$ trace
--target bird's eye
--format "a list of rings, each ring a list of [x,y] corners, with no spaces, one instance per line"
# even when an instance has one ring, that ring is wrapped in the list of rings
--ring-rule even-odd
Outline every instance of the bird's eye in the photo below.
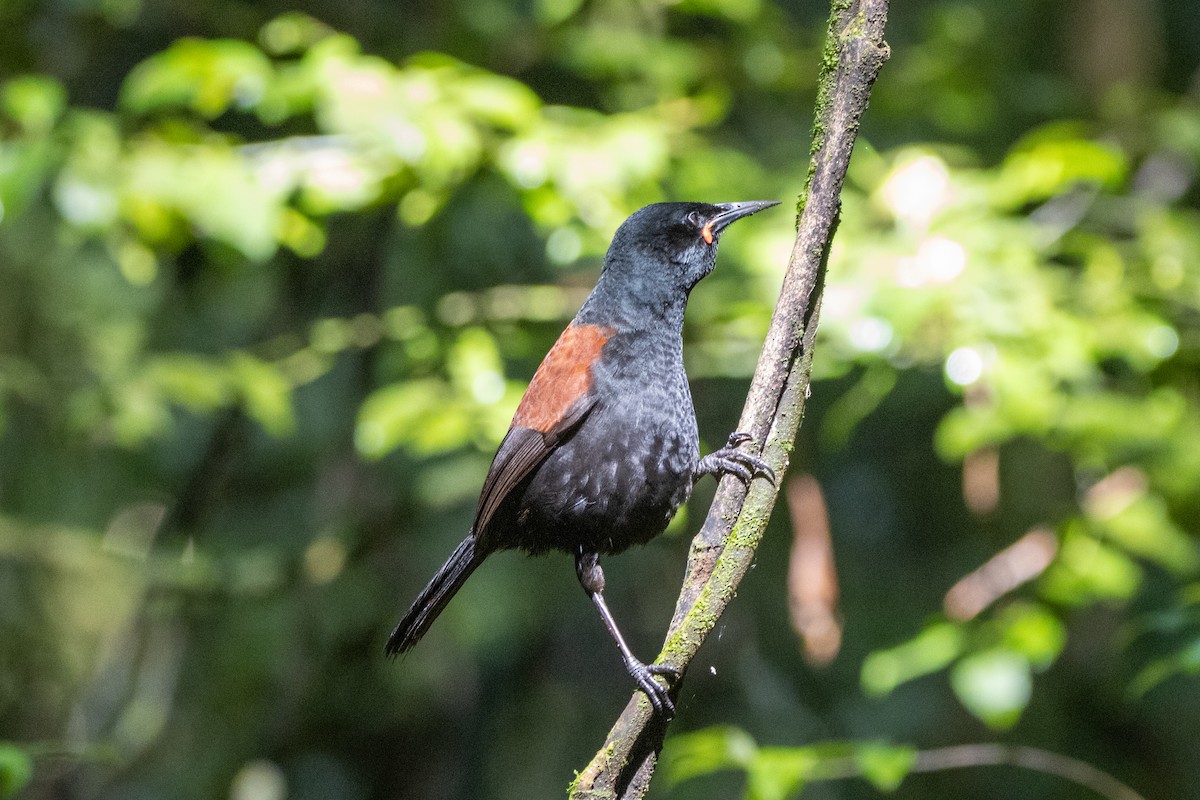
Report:
[[[686,221],[691,225],[697,228],[703,227],[703,220],[698,211],[690,211],[686,217]]]

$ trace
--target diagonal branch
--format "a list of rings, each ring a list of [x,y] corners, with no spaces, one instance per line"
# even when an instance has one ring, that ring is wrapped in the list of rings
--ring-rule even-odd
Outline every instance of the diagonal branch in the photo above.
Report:
[[[797,235],[782,289],[738,428],[753,434],[779,479],[783,477],[807,398],[825,265],[840,211],[840,192],[863,112],[876,76],[890,54],[882,35],[887,13],[887,0],[833,0],[819,82],[808,182],[799,202]],[[776,488],[757,480],[747,493],[736,479],[725,478],[721,484],[703,527],[692,544],[684,583],[659,661],[683,673],[728,604],[751,562],[776,500]],[[617,720],[603,747],[570,787],[573,800],[641,799],[649,785],[668,726],[661,716],[652,714],[645,696],[637,692]]]

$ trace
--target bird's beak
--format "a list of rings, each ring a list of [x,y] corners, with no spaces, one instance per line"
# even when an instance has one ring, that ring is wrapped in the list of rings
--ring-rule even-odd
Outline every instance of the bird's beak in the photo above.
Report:
[[[710,244],[723,229],[735,221],[759,211],[779,204],[779,201],[746,201],[715,204],[716,208],[720,209],[719,213],[711,218],[703,228],[703,235],[706,242]]]

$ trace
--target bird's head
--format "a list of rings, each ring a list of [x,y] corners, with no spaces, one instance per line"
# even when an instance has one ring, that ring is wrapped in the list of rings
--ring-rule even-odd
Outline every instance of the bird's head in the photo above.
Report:
[[[735,221],[769,207],[777,205],[779,201],[748,201],[714,204],[691,202],[671,202],[648,205],[633,214],[618,228],[606,257],[605,270],[614,269],[624,273],[631,285],[648,289],[654,284],[687,292],[712,271],[715,265],[718,241],[723,230]]]

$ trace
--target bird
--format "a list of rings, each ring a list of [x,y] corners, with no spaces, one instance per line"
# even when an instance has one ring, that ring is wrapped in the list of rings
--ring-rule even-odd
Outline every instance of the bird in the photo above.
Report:
[[[517,548],[534,555],[557,549],[574,556],[577,577],[615,643],[628,673],[656,711],[671,718],[675,710],[668,688],[654,677],[674,682],[680,673],[664,665],[643,663],[633,655],[604,599],[605,578],[599,558],[645,543],[662,533],[701,476],[732,474],[748,486],[757,476],[775,482],[773,470],[759,457],[741,449],[753,437],[740,431],[729,435],[725,446],[701,458],[696,416],[684,366],[682,328],[689,293],[715,266],[719,239],[729,224],[776,204],[775,200],[724,203],[664,202],[645,206],[631,215],[616,229],[594,289],[536,370],[485,477],[471,529],[392,631],[384,651],[393,657],[412,649],[476,568],[493,552]]]

